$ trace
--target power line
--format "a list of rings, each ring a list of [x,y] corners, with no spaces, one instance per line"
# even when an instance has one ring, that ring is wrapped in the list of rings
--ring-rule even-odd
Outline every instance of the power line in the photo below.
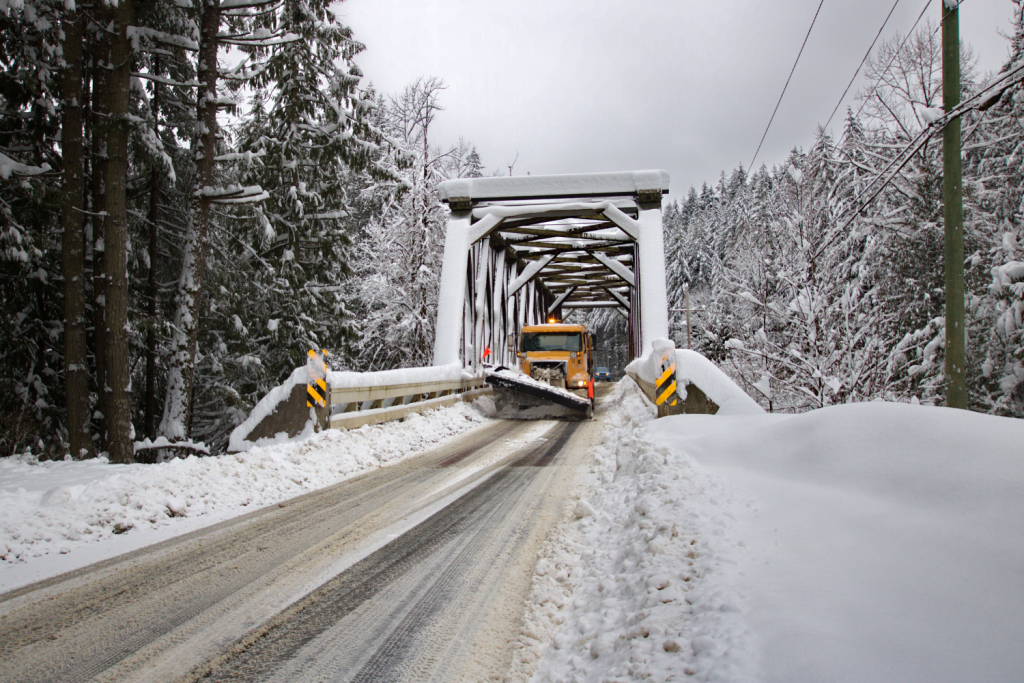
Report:
[[[764,133],[762,137],[749,167],[751,170],[774,119],[800,58],[805,47],[824,1],[825,0],[821,0],[808,30],[786,82]]]
[[[881,73],[884,74],[888,72],[895,60],[902,51],[908,40],[912,37],[917,26],[931,4],[931,0],[926,0],[923,8],[917,19],[902,41],[899,46],[893,53],[885,67]],[[861,114],[866,103],[874,94],[878,86],[878,81],[873,86],[867,97],[865,97],[856,115],[857,117]]]
[[[907,42],[914,34],[915,30],[931,4],[932,0],[926,0],[922,10],[909,31],[906,34],[898,47],[892,54],[889,60],[880,73],[883,75],[887,73],[898,56],[902,53],[903,49]],[[860,106],[853,118],[858,118],[864,110],[864,108],[874,95],[880,82],[876,81],[867,95],[863,98]],[[844,130],[843,135],[837,143],[838,146],[845,139],[846,131]],[[941,27],[941,22],[932,33],[932,37]],[[949,15],[949,9],[943,14],[942,19]],[[960,5],[967,0],[960,0]]]
[[[927,141],[941,133],[952,120],[959,117],[972,110],[980,110],[995,95],[1024,82],[1024,64],[1020,64],[995,78],[979,90],[962,101],[958,106],[927,126],[912,140],[873,178],[868,182],[862,191],[868,197],[862,200],[856,208],[843,211],[835,220],[835,223],[849,215],[850,216],[815,253],[815,258],[834,242],[856,218],[895,178],[902,169],[920,150]],[[880,184],[874,187],[881,180]]]
[[[883,23],[856,70],[853,76],[844,90],[828,120],[823,128],[827,129],[831,121],[834,117],[843,100],[859,74],[865,63],[868,59],[877,42],[900,0],[895,1]]]
[[[912,26],[891,56],[885,67],[881,70],[880,75],[887,74],[893,63],[902,51],[908,40],[912,37],[917,26],[931,4],[932,0],[926,0],[922,10]],[[868,94],[862,98],[861,104],[854,116],[855,119],[859,118],[868,101],[872,98],[880,82],[876,80]],[[842,134],[836,144],[837,147],[842,145],[846,138],[847,130],[844,129]]]

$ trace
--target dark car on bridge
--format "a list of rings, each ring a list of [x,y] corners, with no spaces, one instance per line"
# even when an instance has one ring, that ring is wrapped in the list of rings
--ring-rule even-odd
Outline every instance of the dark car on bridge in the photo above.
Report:
[[[600,366],[595,369],[594,379],[598,381],[611,381],[611,374],[609,368],[604,366]]]

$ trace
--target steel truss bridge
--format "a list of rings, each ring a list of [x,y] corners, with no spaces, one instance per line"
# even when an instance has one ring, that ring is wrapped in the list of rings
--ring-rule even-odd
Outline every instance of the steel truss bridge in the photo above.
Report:
[[[433,365],[478,365],[487,347],[495,364],[513,364],[505,339],[524,325],[544,322],[551,314],[560,319],[569,308],[613,307],[626,317],[630,359],[649,351],[654,339],[669,338],[661,200],[668,193],[669,175],[661,170],[613,173],[459,179],[439,184],[440,196],[451,210],[446,236],[437,319]]]

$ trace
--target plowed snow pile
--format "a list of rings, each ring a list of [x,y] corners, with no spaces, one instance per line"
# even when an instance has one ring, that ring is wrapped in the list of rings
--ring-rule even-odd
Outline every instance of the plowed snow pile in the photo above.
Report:
[[[459,434],[488,420],[475,406],[461,403],[420,415],[414,413],[403,420],[347,431],[329,430],[305,439],[251,449],[243,453],[198,458],[194,456],[154,465],[110,465],[103,459],[87,461],[43,461],[16,457],[0,458],[0,590],[5,590],[205,526],[329,485],[367,470],[394,463],[448,437]]]
[[[514,668],[521,678],[536,670],[533,681],[747,681],[811,682],[1024,680],[1024,474],[1024,421],[939,408],[881,403],[842,405],[799,415],[677,416],[656,420],[628,378],[617,389],[612,417],[580,517],[560,529],[542,555]]]

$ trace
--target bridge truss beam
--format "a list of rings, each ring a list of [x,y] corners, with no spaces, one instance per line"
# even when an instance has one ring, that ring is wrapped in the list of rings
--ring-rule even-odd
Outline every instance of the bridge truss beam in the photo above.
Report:
[[[662,230],[661,196],[668,192],[668,175],[663,170],[624,173],[461,179],[442,183],[438,190],[452,211],[447,229],[438,312],[434,364],[477,365],[489,348],[488,362],[510,365],[515,360],[506,345],[507,335],[517,333],[523,325],[543,322],[550,313],[561,317],[561,309],[614,307],[627,318],[631,358],[640,355],[656,338],[668,338],[668,315]]]

